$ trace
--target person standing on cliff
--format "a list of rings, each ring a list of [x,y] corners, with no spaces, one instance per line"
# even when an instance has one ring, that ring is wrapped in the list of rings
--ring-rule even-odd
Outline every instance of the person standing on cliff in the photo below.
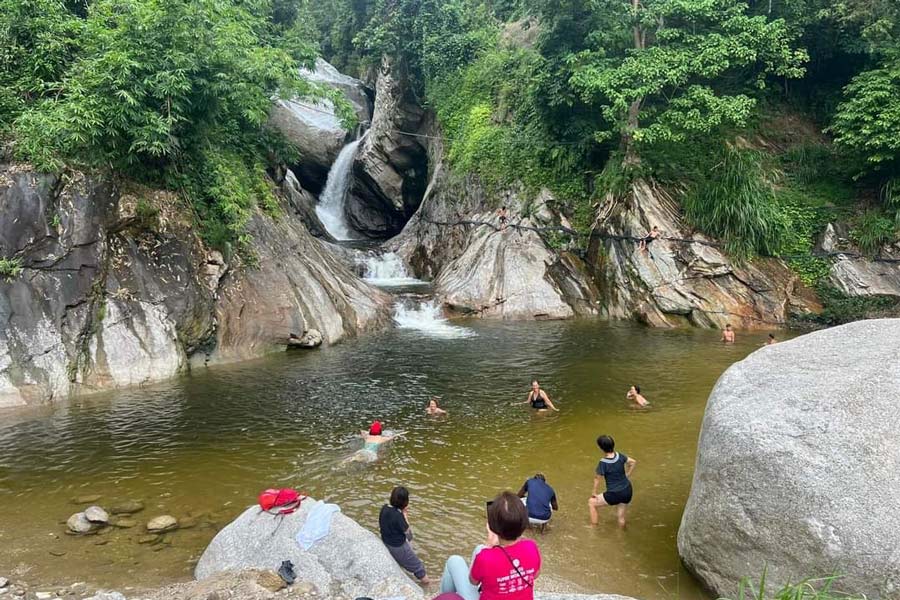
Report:
[[[726,324],[722,336],[721,341],[724,343],[735,343],[735,334],[732,328],[731,324]]]

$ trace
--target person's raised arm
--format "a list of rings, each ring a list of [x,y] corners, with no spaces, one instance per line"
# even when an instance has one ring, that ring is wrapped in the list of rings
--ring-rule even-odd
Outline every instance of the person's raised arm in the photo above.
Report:
[[[521,487],[519,491],[517,492],[517,496],[520,498],[524,498],[527,494],[527,480]]]
[[[629,457],[626,462],[625,467],[625,471],[626,477],[630,477],[635,467],[637,461],[633,458]]]

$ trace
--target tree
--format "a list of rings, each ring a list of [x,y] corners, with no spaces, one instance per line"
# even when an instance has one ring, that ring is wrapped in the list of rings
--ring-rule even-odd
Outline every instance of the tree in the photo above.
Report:
[[[784,20],[749,15],[746,0],[568,0],[588,9],[592,19],[581,49],[568,52],[564,59],[570,73],[570,84],[587,103],[598,108],[602,124],[595,136],[600,142],[618,137],[627,164],[636,164],[639,160],[639,145],[682,140],[688,135],[708,133],[725,125],[744,126],[756,103],[750,92],[765,88],[770,76],[793,78],[802,76],[806,52],[792,46],[794,37]],[[561,0],[539,0],[539,11],[558,25],[561,21],[549,13]]]

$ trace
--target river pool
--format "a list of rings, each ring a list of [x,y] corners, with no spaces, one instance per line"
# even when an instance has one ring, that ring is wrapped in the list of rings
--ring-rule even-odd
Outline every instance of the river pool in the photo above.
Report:
[[[690,485],[700,424],[708,395],[720,373],[763,343],[765,333],[739,333],[736,346],[722,346],[717,332],[698,330],[658,330],[588,321],[513,323],[473,321],[417,329],[415,319],[399,320],[408,325],[316,351],[290,352],[251,362],[202,370],[174,381],[37,408],[0,412],[0,574],[42,583],[88,582],[101,586],[142,588],[190,578],[194,562],[213,535],[267,487],[294,487],[335,503],[366,527],[376,532],[378,511],[395,483],[411,489],[410,519],[423,560],[435,576],[449,553],[468,554],[484,534],[484,501],[503,489],[516,490],[528,476],[542,470],[558,494],[561,509],[545,534],[535,534],[544,556],[544,573],[592,590],[652,599],[706,597],[678,562],[675,538]],[[586,503],[599,453],[594,440],[601,432],[615,436],[618,449],[639,461],[634,476],[635,495],[626,531],[619,530],[609,509],[596,530],[589,529]],[[169,534],[163,544],[138,544],[142,526],[83,537],[64,535],[64,520],[78,509],[73,497],[99,494],[101,507],[132,499],[144,501],[146,509],[135,516],[141,525],[154,515],[171,514],[194,526]],[[342,469],[338,463],[355,449],[352,434],[377,416],[390,428],[409,431],[375,465]],[[512,403],[525,400],[531,377],[538,377],[562,412],[540,416]],[[632,409],[623,396],[632,382],[639,384],[652,404],[647,410]],[[439,395],[450,416],[426,419],[423,408],[429,395]]]

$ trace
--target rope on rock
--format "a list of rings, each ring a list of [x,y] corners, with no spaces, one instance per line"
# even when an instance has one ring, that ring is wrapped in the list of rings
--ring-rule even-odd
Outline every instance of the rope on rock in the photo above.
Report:
[[[585,237],[625,241],[640,242],[644,237],[603,233],[592,230],[586,233],[562,226],[536,227],[515,223],[511,223],[505,228],[523,231],[532,231],[539,234],[550,232],[564,233],[574,237]],[[784,260],[814,257],[823,258],[843,257],[853,259],[864,259],[869,261],[896,264],[900,263],[900,258],[880,257],[882,256],[869,257],[857,252],[834,251],[814,254],[775,255],[771,258],[779,258]],[[497,225],[488,221],[467,220],[447,221],[434,221],[421,216],[416,216],[418,220],[431,225],[451,227],[487,226],[497,232],[503,230]],[[660,236],[656,239],[689,244],[698,244],[716,248],[723,248],[723,243],[706,240],[665,236]]]

